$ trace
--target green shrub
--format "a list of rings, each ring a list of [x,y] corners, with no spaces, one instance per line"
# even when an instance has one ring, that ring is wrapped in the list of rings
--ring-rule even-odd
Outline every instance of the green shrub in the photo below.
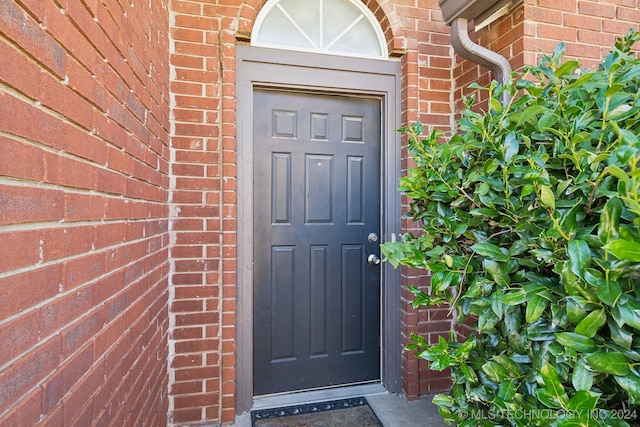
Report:
[[[551,57],[545,55],[540,66],[528,68],[503,87],[494,82],[487,90],[489,97],[488,113],[472,112],[473,99],[466,99],[458,133],[443,144],[444,135],[436,130],[421,138],[425,128],[418,123],[401,130],[410,134],[408,148],[416,163],[401,180],[400,188],[411,200],[408,216],[424,225],[423,235],[406,234],[401,241],[382,245],[386,259],[393,264],[429,269],[432,273],[429,293],[411,288],[416,297],[414,306],[448,304],[456,314],[458,324],[471,325],[471,333],[464,336],[454,331],[435,345],[428,345],[423,336],[413,335],[411,347],[436,370],[451,368],[453,385],[449,395],[437,395],[434,400],[446,421],[460,426],[497,425],[613,426],[634,425],[640,417],[640,192],[640,61],[631,51],[640,34],[630,30],[596,71],[580,70],[577,61],[563,61],[564,46],[560,44]],[[499,101],[502,91],[509,91],[513,99],[503,107]]]

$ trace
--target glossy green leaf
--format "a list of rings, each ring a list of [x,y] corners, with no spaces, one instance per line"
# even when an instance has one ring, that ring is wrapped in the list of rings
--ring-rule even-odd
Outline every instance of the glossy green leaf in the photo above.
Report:
[[[606,304],[612,307],[615,306],[622,294],[622,290],[620,286],[617,282],[610,280],[603,280],[598,284],[597,289],[597,294],[600,299]]]
[[[564,387],[563,386],[559,375],[555,368],[548,362],[544,362],[542,367],[540,371],[542,378],[546,388],[552,397],[553,396],[559,398],[563,397],[565,393]]]
[[[551,128],[558,122],[559,118],[557,115],[550,112],[547,112],[542,115],[538,121],[538,129],[541,131],[547,130],[547,129]]]
[[[640,331],[640,310],[635,307],[639,304],[633,304],[633,300],[629,300],[628,298],[624,299],[621,296],[620,302],[613,307],[612,312],[613,318],[619,326],[628,325],[637,330]]]
[[[433,403],[438,406],[451,406],[455,403],[452,397],[443,394],[439,394],[434,396],[433,395],[432,403]]]
[[[616,376],[614,377],[617,383],[627,392],[630,397],[630,404],[638,404],[640,400],[640,376],[634,373],[630,373],[630,374],[622,376]]]
[[[573,273],[580,277],[584,276],[585,269],[591,265],[591,252],[588,244],[583,240],[572,240],[568,242],[567,253],[569,259],[571,270]]]
[[[459,367],[465,378],[467,382],[472,383],[476,383],[478,382],[478,378],[476,373],[475,372],[471,367],[464,363],[463,363],[459,365]]]
[[[536,388],[535,392],[538,399],[542,404],[548,408],[561,409],[562,405],[559,398],[551,392],[545,388]]]
[[[464,360],[468,359],[469,355],[474,348],[476,347],[477,343],[475,339],[468,339],[468,340],[461,344],[454,352],[455,357]]]
[[[484,267],[496,283],[497,284],[502,287],[508,287],[510,283],[510,279],[509,275],[504,273],[502,269],[500,264],[494,261],[486,258],[483,262]]]
[[[581,320],[587,316],[587,311],[588,301],[584,298],[580,296],[569,296],[566,301],[566,308],[568,320],[571,323],[577,325]]]
[[[492,310],[484,310],[478,318],[478,330],[484,332],[488,332],[494,330],[495,325],[501,320]]]
[[[619,198],[615,197],[609,200],[605,205],[600,216],[600,220],[598,230],[598,236],[602,243],[606,244],[611,241],[617,239],[618,235],[618,231],[621,213],[622,213],[622,204]]]
[[[533,323],[537,321],[542,315],[545,310],[549,304],[548,300],[542,296],[537,294],[534,294],[530,296],[526,306],[526,311],[525,318],[528,323]]]
[[[589,424],[589,420],[588,411],[580,411],[572,412],[568,414],[558,411],[560,415],[554,423],[554,427],[583,427]]]
[[[596,348],[595,342],[592,339],[576,333],[566,332],[556,333],[556,339],[560,344],[573,349],[577,351],[584,352],[593,352]]]
[[[506,293],[502,296],[502,303],[506,305],[519,305],[523,303],[528,300],[527,294],[522,288],[517,290]]]
[[[507,370],[508,374],[511,378],[518,378],[521,374],[520,369],[520,365],[512,360],[510,357],[505,354],[501,354],[493,357],[493,360],[503,366]]]
[[[551,211],[555,211],[556,202],[554,194],[550,187],[541,184],[540,189],[540,201],[542,205],[546,207]]]
[[[501,251],[499,247],[490,243],[477,243],[471,246],[471,249],[479,255],[493,259],[497,261],[506,261],[509,259],[509,255]]]
[[[593,370],[604,373],[624,376],[630,372],[629,367],[629,361],[624,354],[616,352],[604,352],[600,353],[594,353],[586,357],[587,362]]]
[[[577,231],[578,225],[578,214],[582,212],[583,206],[579,204],[574,206],[566,213],[562,215],[561,220],[561,226],[566,234],[573,235]]]
[[[580,358],[576,363],[573,370],[572,377],[572,384],[575,389],[579,391],[581,390],[588,391],[592,388],[594,380],[593,374],[591,372],[588,368],[584,359]]]
[[[520,327],[522,324],[522,315],[520,307],[514,306],[510,306],[505,309],[503,320],[506,334],[514,336],[521,333]],[[519,352],[518,348],[521,342],[518,340],[514,340],[514,350]]]
[[[526,330],[527,334],[527,339],[531,341],[544,341],[544,342],[553,340],[555,336],[554,332],[551,328],[543,326],[539,326],[531,326]]]
[[[575,332],[590,338],[594,337],[598,331],[606,322],[607,317],[605,311],[602,309],[591,312],[575,327]]]
[[[619,167],[614,165],[610,165],[609,167],[608,165],[607,171],[613,176],[623,181],[627,181],[628,180],[628,176],[627,174],[624,170]]]
[[[505,153],[504,157],[506,163],[510,163],[513,157],[517,155],[519,151],[519,144],[515,132],[512,131],[508,133],[505,139],[504,144]]]
[[[482,369],[492,381],[500,382],[508,378],[509,374],[506,368],[498,363],[491,361],[487,361],[482,367]]]
[[[640,262],[640,243],[638,242],[621,239],[616,240],[612,241],[605,245],[604,249],[613,254],[617,258],[621,260],[626,260],[636,262]]]
[[[612,318],[607,321],[612,341],[626,351],[630,350],[633,342],[633,336],[632,332],[628,331],[625,326],[619,326]]]
[[[496,113],[500,113],[503,109],[502,105],[499,100],[495,99],[496,98],[491,98],[489,102],[491,107],[491,110],[495,111]]]
[[[526,122],[536,118],[536,116],[541,114],[546,111],[544,107],[537,105],[533,105],[526,108],[524,112],[520,116],[518,122],[518,126],[522,126]]]
[[[502,301],[502,294],[499,292],[494,292],[490,298],[491,302],[491,308],[493,312],[497,317],[501,319],[503,316],[504,311],[504,307]]]
[[[508,380],[500,383],[499,387],[498,396],[502,399],[506,401],[512,401],[516,395],[518,390],[518,382],[515,380]]]
[[[586,390],[580,390],[569,400],[568,409],[574,411],[587,411],[595,409],[599,400],[600,394]]]
[[[579,66],[580,65],[578,61],[572,60],[571,61],[567,61],[563,64],[557,69],[556,69],[554,73],[555,77],[562,77],[568,75],[572,75]]]

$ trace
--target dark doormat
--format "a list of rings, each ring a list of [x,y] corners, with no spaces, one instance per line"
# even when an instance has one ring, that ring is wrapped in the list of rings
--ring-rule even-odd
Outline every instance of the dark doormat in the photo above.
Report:
[[[359,397],[340,400],[261,410],[251,411],[252,427],[333,427],[338,426],[343,427],[382,427],[381,423],[364,397]]]

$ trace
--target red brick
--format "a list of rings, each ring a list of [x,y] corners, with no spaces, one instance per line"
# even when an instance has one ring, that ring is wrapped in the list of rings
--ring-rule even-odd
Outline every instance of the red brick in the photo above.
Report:
[[[69,193],[64,194],[64,218],[66,222],[82,221],[86,221],[103,218],[104,212],[103,214],[104,208],[100,209],[100,204],[98,203],[99,197],[93,196],[87,194]]]
[[[29,60],[16,49],[3,42],[0,42],[0,55],[3,59],[0,63],[0,80],[5,82],[20,92],[32,98],[37,98],[39,90],[40,68],[37,64]]]
[[[636,7],[635,8],[631,7],[624,7],[618,6],[616,12],[616,17],[618,20],[625,21],[631,23],[630,28],[634,28],[637,32],[639,26],[640,18],[640,8]],[[632,4],[629,5],[632,6]]]
[[[194,258],[202,256],[202,246],[178,246],[172,248],[171,253],[171,257],[175,259],[184,258]]]
[[[39,330],[38,320],[39,316],[37,310],[23,315],[9,322],[5,323],[0,326],[0,342],[2,342],[2,352],[0,352],[0,367],[16,357],[35,346],[38,342]]]
[[[40,252],[40,231],[52,236],[54,230],[34,230],[36,238],[22,243],[21,253],[28,254],[66,258],[64,270],[52,271],[54,277],[34,282],[45,284],[45,290],[33,289],[33,295],[18,295],[10,306],[0,298],[0,310],[26,309],[56,296],[57,286],[80,286],[95,279],[91,308],[104,303],[105,328],[97,332],[99,312],[91,311],[96,317],[69,320],[57,329],[69,352],[81,341],[92,341],[95,357],[103,357],[107,378],[93,396],[93,405],[83,405],[80,386],[53,408],[45,420],[76,423],[92,418],[97,423],[120,425],[163,424],[169,405],[166,369],[168,323],[168,256],[176,261],[171,280],[174,296],[171,309],[185,325],[172,332],[180,350],[198,352],[202,333],[217,347],[221,334],[223,355],[207,352],[206,361],[213,369],[193,368],[187,358],[174,358],[176,382],[172,421],[178,424],[192,422],[232,422],[234,414],[236,276],[237,181],[236,132],[235,16],[240,16],[239,31],[249,33],[259,1],[238,8],[231,0],[205,6],[197,2],[176,0],[170,3],[176,20],[169,32],[168,11],[158,2],[129,4],[110,0],[40,2],[24,0],[0,7],[9,16],[0,47],[0,55],[16,61],[0,66],[0,79],[13,93],[0,96],[3,135],[14,135],[3,148],[18,164],[0,161],[0,175],[65,187],[65,221],[90,221],[92,248],[64,249],[50,238]],[[385,5],[395,10],[395,22],[389,22],[384,9],[370,0],[393,48],[403,51],[402,122],[420,119],[430,126],[448,130],[453,123],[450,110],[452,94],[470,93],[463,88],[468,82],[488,83],[489,73],[472,63],[453,64],[447,29],[435,0],[403,0]],[[497,22],[481,38],[481,43],[512,57],[515,68],[536,57],[537,46],[550,53],[561,35],[554,28],[562,28],[568,40],[582,19],[590,18],[589,28],[577,37],[584,50],[568,44],[567,52],[592,59],[601,54],[602,44],[634,22],[627,10],[618,7],[616,17],[601,24],[604,36],[594,34],[602,13],[592,12],[601,7],[607,15],[611,3],[538,0],[519,7],[517,12]],[[413,375],[427,366],[407,361],[405,388],[416,394],[443,386],[438,375]],[[426,329],[451,323],[441,311],[411,312],[405,300],[404,320]],[[171,200],[180,211],[173,223],[172,250],[168,253],[167,210],[170,162],[172,176],[195,178],[179,179]],[[197,408],[185,409],[189,394],[201,399],[203,384],[214,400],[196,402]],[[24,68],[26,74],[45,73],[31,81],[16,79],[15,66]],[[196,317],[183,317],[202,304],[216,313],[193,313]],[[66,116],[61,118],[33,102],[42,94],[41,102]],[[420,283],[422,274],[412,270],[404,281]],[[169,129],[174,130],[171,141],[176,161],[169,162]],[[15,262],[8,268],[27,268],[34,260]],[[638,5],[630,0],[617,0],[631,10]],[[175,100],[174,117],[169,119],[169,99]],[[169,57],[169,34],[173,34],[175,50]],[[420,230],[420,226],[404,221],[404,229]],[[75,344],[70,339],[73,328],[80,327]],[[46,301],[42,309],[68,297]],[[170,83],[169,65],[177,67]],[[579,3],[587,14],[575,15]],[[11,296],[20,287],[9,284]],[[411,163],[403,153],[402,167]],[[165,219],[152,224],[149,218]],[[32,221],[55,221],[49,217]],[[31,285],[19,289],[31,291]]]
[[[64,423],[64,408],[62,404],[58,404],[60,405],[55,406],[52,411],[47,414],[42,414],[41,421],[37,424],[45,427],[53,427],[62,426]]]
[[[551,25],[542,24],[542,23],[538,25],[538,36],[543,38],[547,38],[557,40],[562,40],[566,42],[577,41],[577,31],[573,28],[569,28]]]
[[[603,31],[609,33],[614,34],[619,37],[627,32],[630,28],[634,28],[638,32],[640,29],[638,23],[630,24],[631,23],[615,20],[603,20]],[[605,47],[609,50],[611,48],[608,46]]]
[[[219,378],[219,368],[215,367],[204,367],[200,368],[196,368],[180,369],[175,371],[175,381],[178,382],[194,380],[202,380],[214,378]]]
[[[45,178],[44,161],[45,155],[41,149],[33,145],[5,138],[0,135],[0,143],[3,155],[0,158],[0,175],[9,176],[36,181],[41,181]]]
[[[45,221],[52,221],[61,220],[64,216],[63,192],[26,187],[0,185],[0,221],[4,224],[12,224]]]
[[[178,396],[174,398],[175,404],[178,408],[191,408],[204,407],[210,405],[213,397],[212,394],[206,393],[200,393],[202,394],[197,394]]]
[[[554,24],[562,24],[562,12],[557,10],[535,7],[525,7],[525,14],[527,19],[533,21],[549,23]]]
[[[40,345],[16,362],[0,373],[0,407],[6,408],[18,401],[23,396],[30,392],[36,385],[56,369],[60,360],[60,337],[54,337]]]
[[[40,261],[40,232],[28,230],[26,231],[19,231],[0,233],[0,241],[3,243],[0,246],[0,259],[2,262],[0,265],[0,271],[8,271],[22,267],[33,265]]]
[[[105,253],[92,253],[89,255],[64,262],[64,278],[63,285],[65,290],[69,290],[92,280],[104,274],[106,268],[105,263]]]
[[[64,71],[67,58],[64,48],[41,29],[38,23],[34,20],[14,2],[2,2],[0,10],[0,15],[3,16],[3,31],[9,38],[14,40],[20,45],[30,50],[31,54],[37,58],[48,68],[54,72],[60,79],[64,79]]]
[[[201,354],[191,354],[187,355],[175,355],[171,361],[171,367],[176,368],[184,368],[199,367],[203,366],[203,359]]]
[[[586,30],[601,32],[602,24],[602,20],[597,17],[593,17],[585,15],[566,14],[564,17],[564,25],[570,27]]]
[[[215,339],[198,339],[200,340],[182,341],[177,341],[175,344],[175,351],[180,354],[195,353],[210,351],[213,351],[217,349],[219,345],[219,340]]]
[[[57,370],[53,378],[47,381],[43,386],[42,413],[47,413],[60,403],[63,397],[89,369],[93,363],[92,350],[89,345],[83,351],[66,362]]]
[[[194,421],[201,421],[202,410],[198,408],[194,409],[187,409],[183,410],[181,409],[173,411],[170,418],[173,422],[180,423],[186,423]]]
[[[104,325],[104,327],[93,337],[94,349],[94,360],[97,360],[105,356],[108,352],[109,348],[122,339],[124,333],[127,327],[124,318],[120,317]]]
[[[51,302],[40,309],[40,330],[41,336],[45,337],[56,332],[76,319],[80,317],[91,309],[93,300],[93,288],[90,286],[75,290],[66,295]]]
[[[82,226],[78,227],[52,228],[44,230],[41,235],[42,245],[42,261],[48,261],[53,260],[89,251],[92,249],[92,237],[93,233],[91,227]]]
[[[81,418],[84,413],[88,417],[93,415],[93,406],[91,403],[91,398],[104,384],[104,379],[105,373],[104,364],[100,359],[96,364],[90,368],[74,386],[69,394],[63,399],[64,409],[65,425],[81,425],[86,425],[86,423],[74,421]],[[82,410],[86,407],[85,411]]]
[[[105,320],[103,310],[99,309],[88,316],[84,316],[72,325],[61,332],[62,336],[63,357],[67,356],[74,352],[85,343],[90,341],[93,336],[103,327]]]
[[[201,381],[193,381],[189,382],[173,383],[169,392],[174,395],[181,395],[186,394],[201,393],[203,390],[203,385]]]
[[[615,15],[615,11],[616,7],[612,4],[603,4],[599,2],[586,1],[582,0],[578,0],[578,12],[582,14],[590,15],[602,18],[613,18]]]
[[[4,418],[0,418],[0,424],[4,427],[23,427],[29,425],[35,425],[39,423],[41,410],[41,390],[38,388],[28,396],[24,397],[17,406],[10,411]]]
[[[47,182],[62,185],[73,188],[90,189],[95,189],[95,175],[96,169],[88,163],[67,157],[60,156],[50,157],[50,161],[47,164]]]

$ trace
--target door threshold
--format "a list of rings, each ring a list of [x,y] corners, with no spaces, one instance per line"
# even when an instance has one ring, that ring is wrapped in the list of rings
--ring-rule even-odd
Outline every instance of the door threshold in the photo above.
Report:
[[[339,387],[308,391],[294,392],[283,394],[260,396],[254,397],[251,410],[257,410],[304,404],[355,397],[383,394],[388,392],[380,382],[372,383]]]

